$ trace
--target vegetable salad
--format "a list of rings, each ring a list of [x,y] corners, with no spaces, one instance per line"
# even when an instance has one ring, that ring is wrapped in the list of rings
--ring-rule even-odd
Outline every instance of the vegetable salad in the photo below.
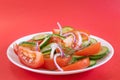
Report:
[[[14,44],[13,47],[14,52],[15,52],[19,59],[22,64],[31,68],[39,69],[43,69],[55,71],[68,71],[73,70],[82,69],[93,66],[98,62],[96,61],[106,56],[109,52],[109,51],[108,47],[102,45],[101,42],[100,42],[95,39],[90,37],[90,33],[85,31],[79,30],[72,27],[66,26],[62,27],[59,22],[57,24],[59,28],[60,29],[54,29],[52,30],[52,34],[45,33],[36,35],[30,38],[32,39],[24,41],[23,41],[18,44]]]

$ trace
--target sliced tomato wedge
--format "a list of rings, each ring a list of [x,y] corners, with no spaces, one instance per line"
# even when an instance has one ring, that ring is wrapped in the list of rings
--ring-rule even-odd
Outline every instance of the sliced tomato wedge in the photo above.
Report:
[[[84,30],[80,30],[82,38],[83,41],[88,40],[88,36],[90,36],[90,33],[89,32]],[[83,35],[83,33],[84,33],[84,34]]]
[[[86,56],[93,55],[97,53],[101,50],[101,46],[100,42],[96,42],[98,43],[92,44],[89,46],[81,50],[76,51],[74,54],[77,55]]]
[[[43,68],[44,68],[48,70],[55,70],[56,68],[55,64],[54,63],[53,59],[48,58],[44,58],[44,63]]]
[[[45,61],[44,64],[44,68],[48,70],[56,70],[57,69],[54,63],[53,59],[47,58],[45,58],[44,61]],[[70,63],[71,57],[67,57],[61,58],[62,57],[57,57],[57,63],[60,67],[64,67],[64,66],[68,65],[69,61]]]
[[[13,47],[13,49],[16,55],[18,55],[18,50],[19,46],[16,44],[14,44]]]
[[[77,70],[85,68],[89,66],[90,65],[90,61],[88,56],[87,58],[85,58],[81,60],[79,60],[79,61],[72,64],[68,65],[64,67],[61,68],[65,71],[76,70]]]
[[[54,29],[52,30],[53,34],[60,34],[60,30],[58,29]]]
[[[78,31],[83,32],[89,35],[90,35],[90,32],[86,30],[82,30],[82,29]]]
[[[18,56],[20,60],[20,62],[27,66],[31,68],[37,68],[41,67],[44,63],[44,58],[42,54],[43,53],[41,53],[37,51],[33,51],[28,48],[22,46],[18,46],[17,43],[15,47],[14,45],[14,50],[15,52]]]
[[[59,37],[52,36],[50,39],[49,43],[53,43],[52,42],[54,43],[63,44],[63,40]]]

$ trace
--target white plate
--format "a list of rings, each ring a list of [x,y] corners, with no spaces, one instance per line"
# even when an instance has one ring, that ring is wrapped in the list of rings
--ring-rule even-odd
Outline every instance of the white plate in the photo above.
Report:
[[[100,43],[101,41],[101,44],[107,46],[109,48],[110,52],[109,54],[108,54],[103,58],[97,61],[97,64],[91,67],[90,67],[83,69],[78,70],[66,71],[62,72],[58,71],[51,71],[40,69],[33,69],[26,66],[20,63],[20,62],[16,54],[14,53],[13,48],[13,44],[15,43],[19,43],[23,41],[29,40],[30,39],[35,35],[45,33],[52,33],[50,32],[41,32],[43,33],[38,33],[26,36],[19,39],[15,41],[8,47],[7,52],[7,56],[10,61],[17,66],[23,69],[34,72],[39,73],[53,75],[65,75],[79,73],[87,71],[98,67],[104,64],[111,59],[114,53],[114,50],[112,46],[109,42],[106,41],[101,38],[91,35],[90,37],[97,39]]]

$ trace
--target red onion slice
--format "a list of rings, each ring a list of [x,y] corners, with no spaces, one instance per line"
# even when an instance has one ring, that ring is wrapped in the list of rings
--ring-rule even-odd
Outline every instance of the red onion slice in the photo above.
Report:
[[[75,33],[77,38],[79,38],[77,40],[77,44],[75,48],[75,50],[79,50],[80,47],[82,43],[82,37],[80,32],[79,31],[75,31],[77,32]]]
[[[82,34],[86,35],[88,38],[89,43],[90,42],[90,38],[88,34],[84,32],[79,32]]]
[[[79,47],[82,43],[82,38],[81,33],[77,31],[78,39],[78,45]]]
[[[62,27],[58,21],[57,24],[60,30],[60,35],[62,35]]]
[[[60,51],[61,57],[64,57],[65,55],[63,51],[61,46],[57,44],[59,46],[57,47]]]
[[[57,57],[61,56],[61,54],[55,54],[54,58],[54,62],[58,70],[63,71],[63,70],[57,63]]]
[[[55,50],[56,50],[57,46],[57,45],[53,43],[51,46],[51,50],[52,49],[50,54],[50,58],[53,59]]]
[[[72,35],[74,39],[73,42],[75,43],[76,42],[76,38],[74,34],[75,33],[69,32],[62,35],[65,37],[69,37],[67,36]]]
[[[60,45],[56,43],[53,43],[51,46],[52,50],[50,56],[51,59],[55,59],[54,60],[54,62],[56,66],[58,69],[58,70],[63,71],[63,69],[58,65],[56,60],[58,56],[64,57],[65,54],[64,53]],[[60,54],[58,53],[57,52],[54,56],[54,53],[57,48],[60,50]],[[53,58],[53,57],[54,57],[55,58]]]
[[[39,51],[39,45],[37,41],[36,44],[36,51]]]
[[[65,57],[63,56],[65,55],[60,45],[56,43],[53,43],[51,46],[52,50],[51,51],[50,58],[53,59],[55,50],[58,48],[60,51],[61,57]]]

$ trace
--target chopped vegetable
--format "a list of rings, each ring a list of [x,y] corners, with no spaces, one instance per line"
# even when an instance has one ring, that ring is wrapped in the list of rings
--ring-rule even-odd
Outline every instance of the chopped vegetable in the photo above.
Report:
[[[33,40],[42,40],[46,38],[49,34],[40,34],[35,36],[34,35]]]
[[[71,58],[70,64],[73,63],[77,62],[77,61],[86,57],[87,56],[82,56],[72,55],[72,60]]]
[[[58,48],[60,52],[62,58],[64,55],[64,53],[61,47],[59,47],[61,46],[55,43],[54,42],[51,46],[52,52],[51,50],[50,58],[52,59],[54,55],[55,50]]]
[[[74,30],[72,27],[68,26],[64,26],[62,29],[62,33],[64,34],[70,32]]]
[[[19,44],[21,46],[28,47],[32,47],[36,45],[36,43],[34,42],[28,42],[24,41]]]
[[[101,49],[101,45],[100,42],[96,42],[98,43],[92,44],[89,46],[85,48],[84,48],[81,50],[76,51],[74,54],[79,55],[85,56],[97,54],[100,50]]]
[[[73,36],[73,40],[74,44],[76,40],[75,34],[71,32],[63,34],[63,36],[67,37],[71,35]]]
[[[102,58],[106,55],[108,55],[106,54],[110,51],[109,50],[106,46],[102,46],[101,50],[96,54],[95,55],[91,55],[90,58],[91,59],[96,60]]]
[[[45,53],[51,51],[51,45],[54,43],[49,43],[51,44],[48,44],[40,50],[42,51],[40,52]]]
[[[58,28],[59,26],[60,34],[60,35],[64,34],[62,32],[62,27],[59,22],[57,22]]]
[[[97,63],[96,60],[90,60],[90,64],[89,67],[93,66]]]
[[[93,38],[90,38],[90,43],[92,44],[97,43],[97,40]]]
[[[58,56],[62,56],[59,54],[55,54],[54,61],[55,64],[58,70],[63,71],[63,69],[58,65],[57,60],[56,60]]]
[[[61,68],[65,71],[74,70],[76,70],[86,68],[90,65],[90,61],[88,56],[87,58],[82,59],[74,63],[67,66]]]
[[[20,50],[17,50],[17,54],[20,60],[20,62],[29,67],[34,68],[39,68],[43,66],[44,62],[44,58],[42,53],[37,51],[32,51],[28,48],[21,46],[17,45],[15,45],[19,47],[17,48]]]
[[[45,46],[46,46],[50,39],[50,36],[46,37],[40,44],[40,49],[41,49]]]
[[[50,70],[56,70],[57,68],[54,62],[54,60],[49,57],[44,57],[44,65],[43,65],[45,69]],[[72,57],[68,56],[61,57],[60,56],[56,58],[57,64],[61,67],[67,66],[69,63],[71,59],[71,58]]]

